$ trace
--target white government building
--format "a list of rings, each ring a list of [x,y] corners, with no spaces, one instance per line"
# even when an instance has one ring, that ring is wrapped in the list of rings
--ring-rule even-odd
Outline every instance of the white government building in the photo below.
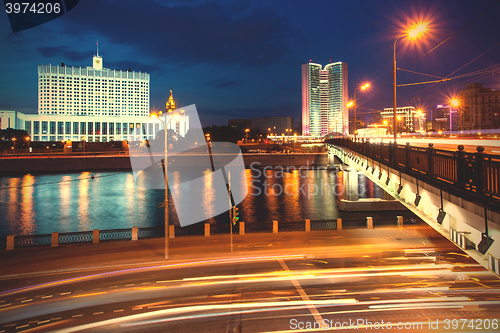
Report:
[[[102,57],[97,54],[93,59],[93,67],[84,67],[65,66],[64,62],[60,66],[44,65],[38,65],[38,114],[26,114],[16,111],[0,110],[0,129],[14,128],[27,131],[33,141],[60,141],[65,140],[95,142],[120,141],[137,141],[154,138],[159,130],[164,129],[160,121],[149,118],[150,110],[149,94],[150,88],[150,74],[142,72],[128,71],[103,68]],[[177,135],[184,136],[189,129],[189,116],[180,114],[174,120],[168,123],[168,129],[174,130]],[[166,121],[170,119],[169,107],[173,100],[171,91],[168,103]]]

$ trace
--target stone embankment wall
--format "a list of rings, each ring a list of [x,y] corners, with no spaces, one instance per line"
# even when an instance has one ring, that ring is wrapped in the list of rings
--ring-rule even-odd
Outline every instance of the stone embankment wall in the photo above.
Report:
[[[131,167],[130,158],[122,156],[70,157],[50,157],[45,156],[40,158],[6,158],[0,159],[0,173],[50,172],[77,171],[119,170],[130,171]],[[328,162],[327,154],[318,153],[320,154],[244,154],[243,157],[246,168],[253,164],[254,167],[277,166],[303,166],[307,167],[322,166],[326,166]],[[204,160],[198,156],[192,156],[186,155],[172,157],[175,161],[185,165],[191,165],[196,166],[198,162]],[[217,154],[213,156],[215,163],[217,160]]]

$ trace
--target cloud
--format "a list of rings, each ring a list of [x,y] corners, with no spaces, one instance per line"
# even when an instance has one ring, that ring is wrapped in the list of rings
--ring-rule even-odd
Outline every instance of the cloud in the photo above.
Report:
[[[237,85],[241,82],[241,80],[237,80],[221,79],[217,79],[215,80],[209,81],[205,83],[205,85],[210,86],[212,85],[216,87],[217,88],[222,88],[233,87]]]
[[[144,0],[139,3],[133,0],[109,1],[99,1],[99,10],[95,10],[96,6],[94,1],[80,2],[77,8],[63,17],[69,27],[63,31],[74,37],[81,37],[82,32],[102,34],[109,42],[132,46],[134,50],[167,62],[184,63],[188,62],[224,65],[238,65],[244,67],[278,64],[286,54],[292,51],[292,38],[289,22],[270,6],[252,8],[247,5],[229,6],[215,2],[195,3],[189,6],[185,5],[168,6],[153,0]]]
[[[81,52],[73,50],[66,46],[58,46],[56,47],[41,47],[36,50],[43,56],[49,58],[53,58],[56,56],[63,57],[70,60],[75,62],[90,58],[89,52]]]

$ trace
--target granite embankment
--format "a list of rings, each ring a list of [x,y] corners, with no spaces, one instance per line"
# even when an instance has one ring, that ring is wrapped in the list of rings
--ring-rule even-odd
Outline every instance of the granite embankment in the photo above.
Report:
[[[107,155],[97,156],[60,156],[48,155],[41,157],[32,157],[4,158],[0,159],[0,173],[52,172],[73,171],[94,171],[115,170],[132,171],[130,158],[126,156]],[[262,167],[269,166],[273,167],[280,166],[309,167],[320,166],[326,166],[328,162],[327,154],[323,153],[313,153],[309,154],[242,154],[246,167]],[[206,160],[198,155],[178,155],[169,158],[169,163],[191,166],[197,166]],[[216,166],[218,159],[217,155],[212,156]]]

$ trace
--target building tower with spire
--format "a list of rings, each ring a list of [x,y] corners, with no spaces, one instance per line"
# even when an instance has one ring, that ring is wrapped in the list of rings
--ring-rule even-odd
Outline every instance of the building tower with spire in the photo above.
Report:
[[[97,48],[97,55],[93,57],[93,69],[96,70],[102,70],[103,66],[102,60],[102,56],[99,56],[98,49],[98,42],[96,42]]]
[[[172,91],[172,89],[170,89],[170,95],[168,101],[166,103],[166,112],[167,114],[175,110],[176,108],[176,103],[173,98]]]

